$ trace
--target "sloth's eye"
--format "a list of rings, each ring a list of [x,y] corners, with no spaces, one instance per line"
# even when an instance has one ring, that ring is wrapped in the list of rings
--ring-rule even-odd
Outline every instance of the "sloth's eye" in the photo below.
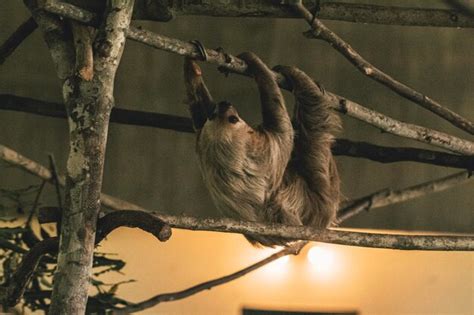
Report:
[[[233,124],[235,124],[239,121],[238,117],[237,117],[233,115],[228,117],[228,121]]]

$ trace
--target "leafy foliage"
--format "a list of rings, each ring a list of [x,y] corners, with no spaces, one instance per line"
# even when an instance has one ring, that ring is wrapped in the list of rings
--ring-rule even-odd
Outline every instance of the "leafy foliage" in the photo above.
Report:
[[[36,244],[42,240],[52,237],[56,234],[56,227],[33,226],[33,219],[40,202],[44,184],[39,185],[32,185],[24,188],[14,189],[0,188],[0,281],[3,287],[10,285],[13,280],[12,277],[26,253]],[[112,272],[121,273],[126,263],[121,259],[114,257],[116,254],[96,252],[93,258],[93,272],[91,283],[98,292],[94,295],[89,297],[87,307],[87,313],[105,314],[110,310],[119,306],[125,306],[131,303],[116,296],[116,292],[120,285],[132,282],[135,280],[127,280],[114,283],[106,283],[100,280],[100,276]],[[21,301],[22,306],[32,311],[42,310],[46,312],[49,308],[53,277],[56,267],[56,255],[48,254],[42,257],[26,289]]]

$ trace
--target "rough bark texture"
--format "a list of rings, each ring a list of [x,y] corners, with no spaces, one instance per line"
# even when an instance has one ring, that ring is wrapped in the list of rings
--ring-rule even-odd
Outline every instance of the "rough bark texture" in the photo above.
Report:
[[[113,88],[115,73],[120,60],[125,42],[124,30],[128,29],[134,0],[111,1],[104,25],[99,31],[98,37],[95,42],[94,77],[90,82],[77,75],[69,76],[63,83],[63,94],[68,114],[70,141],[70,150],[67,163],[65,210],[62,219],[60,246],[57,269],[55,275],[50,314],[83,314],[85,310],[90,282],[90,271],[92,264],[97,217],[100,209],[100,195],[109,118],[113,103]]]
[[[344,21],[358,23],[366,23],[392,25],[448,27],[474,27],[474,19],[462,14],[458,11],[454,10],[419,8],[365,4],[356,4],[337,2],[325,2],[321,2],[318,18],[323,19]],[[257,0],[248,0],[244,1],[238,0],[198,0],[178,1],[156,0],[136,0],[135,5],[133,19],[160,21],[169,21],[173,16],[188,15],[195,15],[225,17],[251,17],[284,18],[294,18],[299,17],[289,9],[278,0],[265,1]],[[67,2],[81,6],[86,9],[99,12],[104,9],[98,0],[68,0]],[[315,1],[305,0],[304,3],[310,10],[314,9]]]

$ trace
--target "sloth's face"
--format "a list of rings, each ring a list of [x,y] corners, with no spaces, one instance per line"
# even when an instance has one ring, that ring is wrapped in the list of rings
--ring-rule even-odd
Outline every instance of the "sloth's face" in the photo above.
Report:
[[[223,101],[217,105],[213,113],[210,113],[208,119],[203,127],[201,136],[204,136],[207,140],[214,141],[235,141],[237,136],[241,137],[253,129],[239,116],[237,111],[230,103]]]

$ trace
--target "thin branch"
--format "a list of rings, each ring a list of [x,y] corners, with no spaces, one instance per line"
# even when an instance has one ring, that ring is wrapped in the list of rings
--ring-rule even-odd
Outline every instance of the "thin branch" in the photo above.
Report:
[[[353,201],[349,201],[342,205],[338,213],[338,221],[341,222],[363,211],[368,211],[371,209],[382,207],[392,204],[398,203],[417,198],[433,193],[445,190],[466,182],[472,179],[473,177],[471,172],[461,172],[452,175],[406,188],[399,190],[385,189]]]
[[[474,143],[466,140],[455,137],[445,133],[396,120],[373,110],[368,109],[354,102],[327,91],[322,95],[335,110],[370,124],[384,131],[397,135],[433,145],[466,155],[474,155]],[[134,40],[155,48],[184,56],[200,59],[201,53],[196,46],[190,43],[156,34],[152,32],[131,26],[127,32],[127,38]],[[250,76],[247,70],[247,66],[244,61],[224,52],[210,49],[206,49],[207,57],[207,62],[218,65],[224,72],[228,72]],[[55,8],[54,12],[60,14],[65,17],[77,20],[84,23],[93,23],[93,18],[84,13],[80,14],[59,8]],[[290,85],[282,75],[278,73],[274,73],[276,79],[280,87],[288,89]],[[83,10],[78,7],[76,11],[82,12]]]
[[[47,168],[36,162],[3,145],[0,144],[0,159],[4,161],[13,166],[18,167],[33,175],[53,183],[51,171]],[[132,209],[139,210],[143,210],[143,208],[137,205],[119,199],[103,193],[101,195],[101,201],[103,205],[107,207],[115,210]],[[65,180],[64,176],[59,176],[59,182],[61,186],[65,186]]]
[[[5,61],[26,38],[38,27],[38,25],[31,16],[30,18],[21,24],[0,47],[0,65],[2,65]]]
[[[305,7],[300,0],[290,0],[295,2],[291,4],[313,29],[306,33],[307,37],[321,39],[327,42],[353,64],[359,70],[364,74],[374,80],[384,85],[393,91],[445,119],[455,126],[471,134],[474,134],[474,123],[445,107],[423,94],[394,79],[368,62],[346,42],[328,28]]]
[[[180,291],[168,293],[160,294],[141,302],[122,308],[113,311],[113,314],[128,314],[132,312],[137,312],[154,306],[163,302],[166,302],[180,300],[205,290],[209,290],[217,286],[230,282],[264,266],[271,262],[288,255],[298,255],[301,250],[308,242],[298,242],[290,246],[285,248],[264,259],[257,262],[245,268],[231,274],[208,281],[196,285]]]
[[[59,238],[53,237],[37,243],[27,252],[23,248],[21,253],[26,253],[12,277],[10,283],[6,286],[0,288],[0,302],[5,305],[9,306],[13,306],[19,303],[25,289],[37,267],[42,257],[47,254],[53,254],[58,252]],[[145,212],[133,210],[134,211],[119,211],[108,214],[98,220],[98,226],[95,240],[95,244],[99,243],[111,232],[117,228],[123,226],[135,228],[139,228],[154,235],[159,241],[167,241],[171,235],[171,228],[157,218]],[[0,240],[0,245],[2,244],[2,240]]]
[[[353,141],[346,139],[337,139],[332,149],[334,155],[341,155],[368,159],[382,163],[391,163],[395,162],[408,161],[424,163],[441,166],[460,168],[470,170],[474,170],[474,156],[463,156],[442,152],[416,148],[408,147],[390,147],[377,145],[365,142]]]
[[[393,147],[381,146],[364,142],[358,142],[345,139],[337,139],[333,147],[333,154],[364,158],[383,163],[389,163],[405,161],[411,161],[443,166],[474,170],[474,156],[463,156],[442,152],[415,148]],[[112,110],[110,122],[124,124],[159,128],[191,133],[194,132],[191,120],[185,117],[140,111],[128,110],[114,107]],[[66,118],[66,110],[62,104],[11,95],[0,94],[0,109],[31,113],[48,117]]]

